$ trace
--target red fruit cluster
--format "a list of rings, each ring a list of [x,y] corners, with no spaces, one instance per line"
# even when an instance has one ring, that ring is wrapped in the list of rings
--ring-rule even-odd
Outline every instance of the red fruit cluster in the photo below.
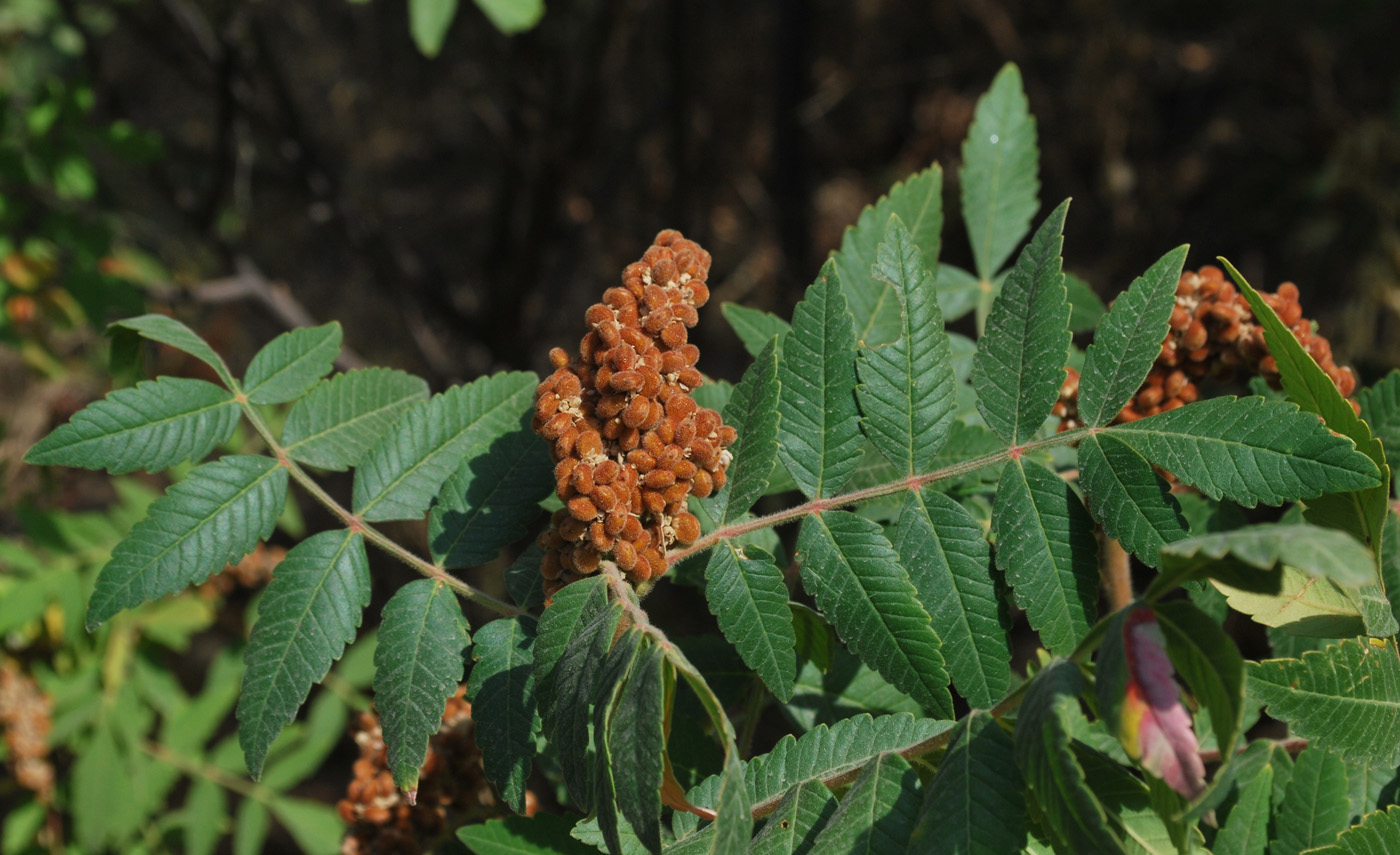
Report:
[[[431,738],[425,764],[421,772],[414,805],[397,788],[387,767],[386,750],[379,718],[374,712],[360,713],[354,738],[361,751],[345,798],[338,803],[338,812],[350,827],[341,849],[342,855],[417,855],[432,850],[444,835],[458,825],[504,814],[481,768],[481,754],[476,745],[470,704],[465,700],[465,687],[459,687],[455,695],[448,700],[439,732]],[[527,815],[533,814],[536,804],[534,793],[527,791]]]
[[[0,724],[15,779],[20,786],[33,792],[40,803],[49,804],[52,800],[55,777],[54,769],[48,758],[48,738],[52,723],[52,702],[31,677],[23,673],[15,661],[6,659],[0,667]]]
[[[675,230],[661,231],[640,260],[623,270],[622,287],[612,287],[585,314],[588,330],[574,359],[557,347],[549,355],[555,370],[537,389],[534,429],[551,443],[558,497],[565,503],[539,541],[546,552],[542,567],[548,593],[597,570],[603,561],[613,561],[635,585],[663,575],[667,568],[665,553],[674,543],[689,544],[700,535],[699,521],[687,509],[689,495],[704,497],[723,487],[736,433],[715,411],[698,406],[689,393],[702,384],[698,348],[686,339],[708,297],[709,253]]]
[[[1180,278],[1169,330],[1160,352],[1141,388],[1112,421],[1116,423],[1130,422],[1193,402],[1199,397],[1198,383],[1206,377],[1228,382],[1238,371],[1263,377],[1274,388],[1281,388],[1277,366],[1264,341],[1264,331],[1245,298],[1217,267],[1207,265],[1196,272],[1184,271]],[[1297,285],[1285,281],[1274,294],[1260,294],[1345,396],[1351,396],[1357,383],[1351,369],[1335,365],[1328,339],[1314,332],[1312,322],[1303,317]],[[1060,431],[1079,427],[1077,404],[1079,373],[1067,368],[1068,376],[1053,411],[1061,420]]]

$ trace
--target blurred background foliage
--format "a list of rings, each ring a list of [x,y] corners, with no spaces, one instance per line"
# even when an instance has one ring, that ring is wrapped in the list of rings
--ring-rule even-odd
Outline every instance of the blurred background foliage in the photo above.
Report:
[[[49,428],[136,371],[111,373],[100,330],[108,320],[150,308],[187,317],[237,366],[288,325],[340,320],[349,344],[341,365],[386,364],[421,373],[438,389],[500,368],[544,368],[547,348],[579,336],[579,315],[663,226],[679,228],[714,253],[713,300],[696,335],[708,373],[735,378],[744,356],[717,309],[730,300],[786,315],[848,223],[894,181],[936,160],[945,166],[945,209],[956,210],[959,151],[977,96],[1007,59],[1019,63],[1039,126],[1044,200],[1076,197],[1065,246],[1067,266],[1108,298],[1171,245],[1192,243],[1191,268],[1226,253],[1259,285],[1296,280],[1304,307],[1366,384],[1400,362],[1400,3],[1377,0],[1253,3],[1079,0],[1054,5],[1017,0],[753,2],[475,0],[2,0],[0,10],[0,663],[10,676],[0,688],[0,720],[15,733],[18,710],[44,714],[48,791],[22,784],[14,739],[0,747],[0,855],[33,851],[258,851],[265,845],[329,851],[343,829],[330,806],[344,791],[357,750],[345,734],[349,713],[366,708],[361,644],[312,703],[312,723],[283,735],[284,771],[252,786],[227,736],[243,638],[259,574],[150,605],[90,637],[80,629],[86,591],[106,552],[165,481],[22,468],[19,456]],[[966,242],[949,216],[948,261],[967,267]],[[156,351],[161,373],[200,375],[175,352]],[[292,504],[282,526],[293,534],[308,524]],[[40,694],[4,691],[23,676]],[[235,436],[232,446],[256,451],[256,438]]]

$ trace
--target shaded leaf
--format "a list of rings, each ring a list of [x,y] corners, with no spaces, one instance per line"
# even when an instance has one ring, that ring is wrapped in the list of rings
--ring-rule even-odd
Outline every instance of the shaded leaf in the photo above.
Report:
[[[1087,633],[1097,616],[1098,588],[1097,544],[1093,523],[1076,494],[1062,479],[1041,465],[1024,459],[1010,460],[1004,468],[993,509],[992,528],[997,545],[996,562],[1016,592],[1016,596],[1048,650],[1066,656]]]
[[[935,288],[938,294],[939,306],[946,322],[950,323],[962,317],[975,308],[983,292],[983,285],[974,274],[955,266],[945,263],[939,263],[935,272]]]
[[[253,404],[283,403],[300,397],[330,371],[340,351],[342,336],[340,324],[333,322],[322,326],[294,329],[277,336],[255,354],[244,376],[243,392]]]
[[[828,788],[819,782],[806,781],[791,789],[767,820],[762,830],[753,838],[748,850],[751,855],[808,855],[820,833],[837,809],[837,801]]]
[[[1385,448],[1391,450],[1400,450],[1400,368],[1392,371],[1372,386],[1361,390],[1356,397],[1361,407],[1361,418],[1368,424],[1373,435],[1382,442]]]
[[[512,599],[523,609],[529,610],[544,604],[543,578],[540,572],[544,551],[537,543],[531,542],[516,558],[504,572],[506,587]]]
[[[790,324],[772,313],[750,308],[737,303],[727,302],[721,305],[722,313],[750,356],[756,358],[761,354],[771,339],[776,336],[781,340],[790,329]]]
[[[531,372],[512,372],[488,376],[433,397],[427,405],[414,404],[356,467],[353,496],[355,513],[367,521],[419,518],[473,446],[486,443],[515,428],[529,405],[538,381]]]
[[[1120,541],[1125,548],[1149,566],[1159,566],[1161,547],[1185,538],[1188,534],[1186,522],[1168,484],[1154,472],[1148,460],[1112,433],[1086,435],[1079,445],[1080,482],[1093,516],[1101,522],[1107,534]]]
[[[546,732],[552,732],[555,727],[554,711],[557,684],[561,678],[559,671],[560,661],[570,646],[585,627],[607,608],[608,603],[607,580],[601,574],[577,581],[560,589],[540,617],[534,653],[534,670],[537,701]]]
[[[937,851],[955,855],[996,855],[1019,851],[1026,843],[1026,811],[1023,782],[1017,765],[1013,740],[989,714],[975,711],[958,723],[957,732],[926,791],[919,820],[910,840],[911,851]]]
[[[612,714],[642,647],[641,633],[634,630],[622,632],[610,651],[605,651],[605,661],[594,682],[597,694],[591,699],[593,712],[591,732],[593,743],[591,794],[592,809],[608,852],[612,855],[627,855],[621,834],[623,821],[618,812],[618,789],[632,771],[621,757],[614,757],[613,749],[618,746],[611,727]],[[659,852],[659,825],[654,817],[651,824],[657,833],[649,844],[643,844],[643,848],[654,855]],[[653,724],[660,730],[663,723],[659,716]],[[660,766],[660,750],[652,759]],[[573,746],[564,750],[574,751]]]
[[[1071,306],[1071,314],[1068,326],[1073,333],[1087,332],[1094,329],[1108,309],[1089,283],[1072,273],[1066,273],[1067,296]]]
[[[545,10],[544,0],[473,0],[477,6],[501,33],[511,35],[530,30],[537,25],[542,18]]]
[[[423,379],[403,372],[382,368],[368,368],[343,373],[320,383],[294,405],[284,426],[282,441],[290,458],[324,469],[342,471],[358,463],[405,413],[410,404],[428,399],[428,385]]]
[[[1274,838],[1270,847],[1270,855],[1296,855],[1305,850],[1335,842],[1338,834],[1347,826],[1350,807],[1347,795],[1347,776],[1345,764],[1336,756],[1311,747],[1300,752],[1295,760],[1292,775],[1286,786],[1283,800],[1276,808]]]
[[[490,820],[484,823],[463,825],[456,832],[456,837],[476,855],[596,855],[596,849],[571,837],[570,831],[573,821],[564,817],[541,812],[534,817],[513,816],[500,820]]]
[[[732,459],[727,471],[728,481],[711,503],[719,509],[714,515],[721,524],[738,519],[767,491],[770,478],[777,460],[780,419],[777,347],[775,339],[769,341],[735,387],[723,411],[724,422],[735,427],[738,437],[729,449]]]
[[[1047,217],[1017,261],[993,305],[974,360],[971,379],[978,396],[978,409],[987,425],[1009,444],[1022,444],[1031,438],[1049,415],[1065,377],[1064,366],[1071,338],[1067,325],[1069,313],[1060,258],[1062,234],[1069,201],[1064,202]]]
[[[403,585],[384,606],[375,654],[374,691],[388,753],[387,763],[397,786],[410,792],[416,791],[419,770],[425,760],[430,737],[439,730],[446,702],[454,693],[464,674],[464,650],[470,642],[466,621],[453,591],[434,579],[419,579]]]
[[[533,666],[537,622],[529,616],[498,618],[480,628],[473,639],[473,666],[467,687],[467,698],[472,703],[475,740],[481,751],[484,771],[508,806],[518,814],[526,811],[526,783],[536,749],[536,738],[541,726],[536,707]]]
[[[294,720],[313,683],[320,681],[355,636],[371,594],[368,559],[361,534],[345,530],[331,530],[314,535],[292,548],[274,570],[273,578],[260,602],[258,612],[244,656],[246,670],[237,709],[240,742],[249,771],[255,779],[260,777],[267,750],[285,725]]]
[[[107,470],[115,475],[141,469],[156,472],[185,461],[198,461],[229,438],[238,422],[240,410],[231,393],[204,380],[164,377],[113,392],[76,413],[72,419],[35,444],[25,455],[25,462],[35,465],[60,465]]]
[[[796,551],[804,587],[812,595],[854,653],[901,690],[915,697],[927,709],[951,718],[952,705],[940,642],[896,553],[877,524],[848,512],[833,511],[808,517],[800,530]]]
[[[107,328],[110,335],[119,330],[130,330],[147,339],[162,343],[195,357],[209,366],[227,387],[232,388],[235,384],[231,374],[220,356],[197,334],[183,323],[166,315],[148,314],[115,322]]]
[[[718,544],[712,551],[705,572],[707,601],[725,636],[735,647],[747,665],[759,675],[778,700],[785,701],[791,697],[796,668],[795,647],[796,642],[788,600],[788,591],[782,573],[775,565],[772,557],[758,547],[747,547],[731,542]]]
[[[897,754],[887,753],[877,757],[865,767],[817,838],[811,852],[815,855],[844,855],[862,853],[873,855],[903,855],[915,826],[920,804],[918,775],[906,760]]]
[[[86,621],[89,632],[121,610],[179,591],[238,561],[259,542],[270,535],[286,499],[287,471],[270,458],[253,455],[230,455],[196,468],[151,505],[147,517],[133,528],[130,535],[113,549],[111,560],[100,570],[89,603]]]
[[[666,716],[663,708],[665,692],[664,655],[659,649],[649,646],[641,652],[618,699],[610,730],[610,761],[621,773],[616,780],[618,806],[639,838],[653,853],[661,850],[660,824],[661,803],[660,790],[662,782],[665,741],[663,726]]]
[[[792,698],[783,705],[784,712],[802,731],[810,730],[820,724],[831,725],[857,714],[881,715],[900,712],[919,714],[922,710],[920,704],[906,693],[900,691],[840,645],[836,645],[832,637],[833,656],[824,668],[815,661],[804,659],[793,689]]]
[[[897,216],[891,216],[871,274],[891,287],[891,299],[900,310],[900,330],[898,340],[875,347],[862,344],[857,365],[860,384],[856,389],[866,435],[900,474],[918,474],[930,471],[933,460],[947,438],[956,409],[949,337],[945,332],[932,277],[913,238]]]
[[[437,56],[441,49],[448,30],[457,12],[458,0],[408,0],[410,32],[416,45],[421,53],[430,58]]]
[[[716,800],[716,817],[711,841],[707,851],[713,855],[742,855],[746,852],[752,832],[753,821],[744,767],[736,752],[727,752],[725,767]]]
[[[859,464],[858,451],[862,440],[854,392],[856,342],[844,297],[837,282],[834,262],[829,261],[793,313],[793,329],[781,341],[782,354],[777,367],[780,386],[779,457],[799,488],[809,498],[834,496]]]
[[[1006,693],[1010,682],[1010,652],[1007,640],[1011,622],[991,576],[991,553],[978,523],[959,503],[942,494],[927,490],[908,493],[891,539],[942,644],[941,651],[955,687],[973,707],[989,708]]]
[[[1268,842],[1268,824],[1271,814],[1271,798],[1273,787],[1273,768],[1266,764],[1255,777],[1240,789],[1238,797],[1215,840],[1213,852],[1217,855],[1264,855]]]
[[[1219,623],[1187,601],[1158,604],[1155,612],[1165,640],[1167,652],[1178,674],[1198,701],[1209,713],[1218,748],[1223,756],[1231,756],[1241,732],[1245,710],[1244,661],[1233,641]]]

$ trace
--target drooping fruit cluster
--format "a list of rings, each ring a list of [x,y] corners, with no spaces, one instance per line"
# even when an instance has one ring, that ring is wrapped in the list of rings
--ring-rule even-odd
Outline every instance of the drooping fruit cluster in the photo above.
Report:
[[[504,814],[481,768],[481,754],[476,745],[470,704],[465,700],[465,687],[459,687],[455,695],[448,700],[439,731],[431,738],[414,805],[399,791],[387,766],[387,755],[379,718],[373,711],[359,714],[354,738],[361,752],[345,797],[338,804],[338,812],[350,827],[341,849],[342,855],[418,855],[431,849],[449,829],[466,822]],[[534,793],[527,791],[527,815],[532,814],[536,803]]]
[[[637,585],[666,572],[665,552],[674,543],[689,544],[700,535],[699,521],[687,509],[689,495],[704,497],[723,487],[736,433],[715,411],[698,406],[689,393],[702,384],[698,348],[686,339],[710,293],[706,283],[710,254],[675,230],[661,231],[640,260],[623,270],[622,287],[612,287],[585,314],[588,330],[574,359],[557,347],[549,355],[556,370],[537,387],[534,429],[552,444],[557,494],[564,503],[539,541],[546,552],[542,567],[548,593],[597,570],[602,561],[613,561]]]
[[[33,792],[40,804],[49,804],[52,800],[55,777],[54,769],[48,758],[48,739],[52,721],[52,702],[31,677],[23,673],[16,662],[6,659],[0,667],[0,730],[3,734],[15,780],[21,786]]]
[[[1227,382],[1238,371],[1263,377],[1273,388],[1281,388],[1278,368],[1264,341],[1264,331],[1245,298],[1217,267],[1207,265],[1196,272],[1182,272],[1168,331],[1159,355],[1139,390],[1112,422],[1130,422],[1190,403],[1199,397],[1198,383],[1206,377]],[[1356,381],[1351,369],[1335,365],[1328,339],[1314,332],[1312,322],[1303,317],[1297,285],[1285,281],[1274,294],[1262,293],[1262,297],[1347,398],[1355,391]],[[1061,419],[1061,431],[1079,427],[1077,405],[1079,373],[1067,368],[1068,376],[1052,412]]]

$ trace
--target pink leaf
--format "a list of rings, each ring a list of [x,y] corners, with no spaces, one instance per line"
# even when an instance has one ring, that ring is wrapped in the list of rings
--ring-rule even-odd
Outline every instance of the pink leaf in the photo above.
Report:
[[[1194,799],[1204,788],[1204,769],[1189,713],[1181,702],[1172,664],[1165,649],[1165,639],[1151,609],[1138,609],[1128,616],[1124,626],[1124,638],[1129,677],[1122,713],[1120,738],[1128,754],[1140,763],[1143,769],[1159,778],[1188,799]]]

